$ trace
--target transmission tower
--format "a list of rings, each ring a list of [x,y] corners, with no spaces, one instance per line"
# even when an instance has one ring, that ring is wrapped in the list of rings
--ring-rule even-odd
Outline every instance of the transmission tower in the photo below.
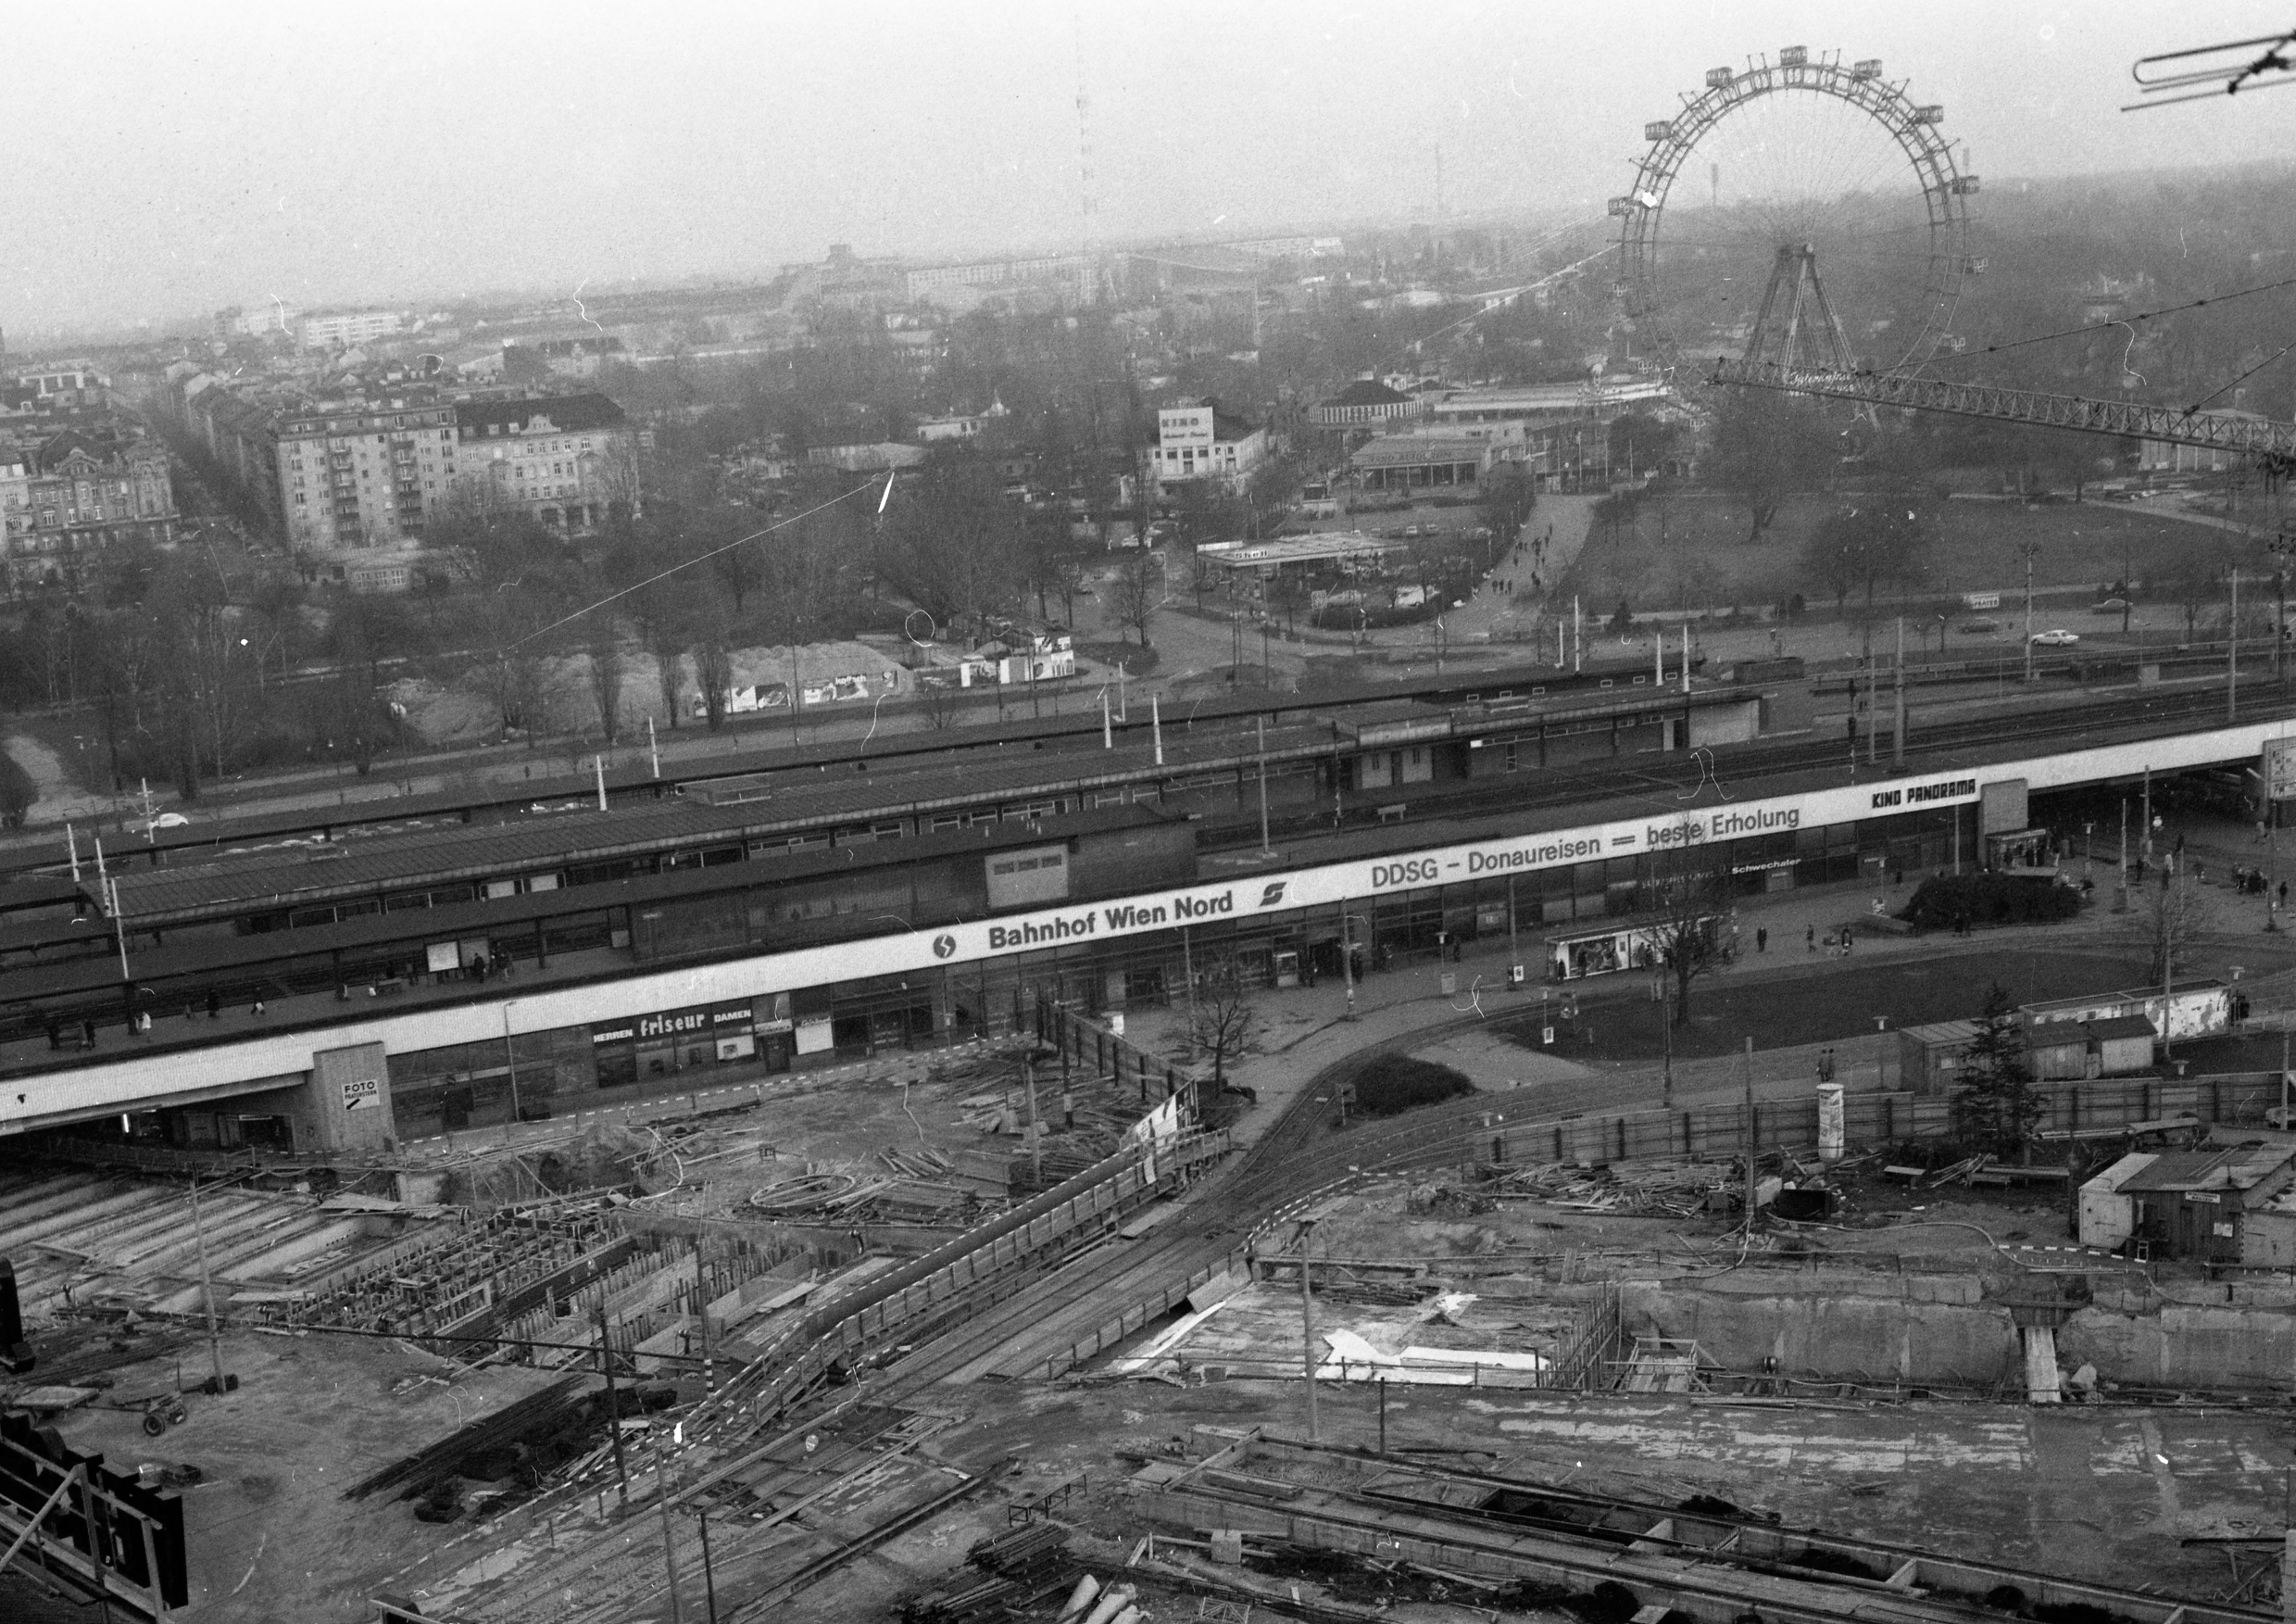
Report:
[[[1778,247],[1771,277],[1757,318],[1750,334],[1744,359],[1749,364],[1768,364],[1797,371],[1847,372],[1851,370],[1848,347],[1820,281],[1813,249],[1806,245]]]
[[[1094,161],[1089,120],[1090,102],[1085,73],[1085,57],[1080,18],[1073,24],[1077,69],[1077,91],[1075,100],[1077,120],[1083,271],[1080,280],[1080,303],[1097,303],[1098,279]]]

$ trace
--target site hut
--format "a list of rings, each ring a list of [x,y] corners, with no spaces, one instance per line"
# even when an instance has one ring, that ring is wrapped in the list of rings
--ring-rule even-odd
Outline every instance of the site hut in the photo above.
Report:
[[[2134,1240],[2151,1258],[2251,1267],[2296,1268],[2296,1141],[2277,1134],[2266,1140],[2184,1152],[2131,1152],[2083,1185],[2079,1200],[2079,1239],[2084,1245],[2114,1251]]]
[[[2021,1039],[2026,1064],[2034,1080],[2045,1082],[2142,1074],[2152,1067],[2156,1030],[2150,1018],[2140,1013],[2079,1020],[2034,1021],[2028,1013],[2023,1018]],[[1901,1027],[1898,1034],[1901,1076],[1915,1092],[1936,1096],[1951,1094],[1959,1085],[1968,1051],[1980,1026],[1976,1020],[1965,1019]]]

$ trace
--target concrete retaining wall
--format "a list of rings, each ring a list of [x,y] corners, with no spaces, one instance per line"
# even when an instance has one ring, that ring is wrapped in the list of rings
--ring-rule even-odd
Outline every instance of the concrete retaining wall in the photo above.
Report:
[[[1691,1281],[1625,1281],[1618,1289],[1627,1334],[1698,1340],[1708,1361],[1739,1372],[1759,1372],[1773,1359],[1779,1373],[1833,1379],[1979,1387],[2019,1377],[2023,1355],[2010,1310],[1983,1299],[1984,1280],[1972,1276],[1782,1275],[1762,1269]],[[2056,1332],[2060,1362],[2069,1368],[2088,1362],[2113,1382],[2143,1387],[2285,1391],[2296,1386],[2296,1315],[2284,1307],[2139,1301],[2136,1293],[2115,1293],[2116,1301],[2080,1309]]]

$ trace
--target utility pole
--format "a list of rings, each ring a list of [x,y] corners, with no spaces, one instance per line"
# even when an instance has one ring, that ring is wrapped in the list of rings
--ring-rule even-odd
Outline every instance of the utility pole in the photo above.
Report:
[[[1350,1022],[1357,1019],[1356,988],[1353,968],[1351,928],[1351,917],[1347,912],[1347,903],[1343,898],[1341,904],[1341,951],[1346,1004],[1342,1018]]]
[[[1754,1224],[1757,1210],[1756,1200],[1757,1121],[1753,1073],[1753,1039],[1750,1036],[1744,1039],[1746,1067],[1744,1102],[1745,1120],[1744,1143],[1747,1163],[1744,1197],[1746,1222],[1750,1231]]]
[[[1265,718],[1263,714],[1257,719],[1258,750],[1259,808],[1261,840],[1261,855],[1270,858],[1273,856],[1270,841],[1267,791],[1267,765],[1265,752]]]
[[[1666,978],[1664,967],[1661,965],[1655,984],[1659,996],[1663,1052],[1662,1108],[1671,1110],[1674,1102],[1674,1080],[1672,1064],[1672,1026],[1674,1015],[1674,1004],[1665,984]]]
[[[1904,618],[1900,614],[1897,623],[1897,645],[1894,673],[1895,682],[1895,717],[1893,737],[1893,764],[1901,767],[1904,760],[1905,710],[1903,672],[1904,651]]]
[[[628,1501],[628,1478],[622,1441],[617,1386],[614,1378],[605,1301],[602,1294],[595,1308],[595,1317],[598,1331],[600,1362],[607,1384],[609,1416],[609,1436],[617,1475],[621,1507],[626,1512]]]
[[[220,1356],[219,1326],[198,1196],[198,1184],[195,1175],[191,1185],[190,1198],[210,1353],[214,1391],[219,1397],[224,1390],[224,1374]]]
[[[682,1603],[677,1578],[677,1556],[671,1504],[671,1460],[666,1454],[658,1468],[658,1501],[665,1547],[665,1570],[670,1605],[671,1624],[683,1624]],[[682,1438],[683,1429],[680,1425],[673,1436]],[[619,1431],[619,1417],[615,1425]]]
[[[2236,565],[2230,572],[2230,619],[2228,623],[2227,708],[2227,720],[2229,724],[2235,718],[2237,708],[2237,671],[2239,635],[2238,623],[2239,605],[2239,572]]]
[[[2166,1063],[2173,1060],[2173,979],[2174,918],[2172,884],[2175,865],[2174,859],[2162,871],[2161,911],[2159,920],[2159,944],[2162,960],[2162,982],[2163,1001],[2162,1024],[2163,1061]]]
[[[2114,912],[2124,914],[2128,909],[2128,856],[2127,801],[2125,794],[2120,800],[2120,838],[2115,902]]]
[[[1869,764],[1878,764],[1878,685],[1874,674],[1870,620],[1863,630],[1861,663],[1866,673],[1868,699],[1867,759]]]
[[[1032,1174],[1032,1181],[1040,1188],[1042,1184],[1041,1134],[1039,1123],[1033,1056],[1023,1056],[1023,1063]]]
[[[1299,1256],[1303,1323],[1303,1350],[1306,1387],[1307,1433],[1311,1443],[1320,1440],[1316,1375],[1319,1362],[1316,1340],[1311,1265],[1314,1219],[1301,1221]]]
[[[2028,686],[2034,681],[2033,567],[2035,559],[2040,549],[2038,542],[2029,540],[2019,544],[2018,550],[2025,563],[2025,648],[2024,679]]]

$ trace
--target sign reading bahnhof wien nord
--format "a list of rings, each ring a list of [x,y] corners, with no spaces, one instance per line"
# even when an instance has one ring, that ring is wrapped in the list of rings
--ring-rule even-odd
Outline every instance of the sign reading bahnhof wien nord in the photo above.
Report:
[[[2099,744],[1948,774],[1901,774],[1804,793],[1737,799],[1712,762],[1701,784],[1680,799],[1656,784],[1635,819],[1448,846],[1430,846],[1354,862],[1268,873],[1080,905],[1048,900],[1026,913],[644,971],[605,981],[521,992],[517,998],[385,1013],[381,1009],[329,1028],[334,1040],[409,1052],[502,1041],[506,1035],[588,1027],[598,1041],[633,1040],[640,1019],[752,1001],[759,1031],[789,1029],[792,989],[827,988],[884,976],[897,977],[1074,942],[1183,927],[1198,920],[1236,922],[1460,881],[1495,878],[1646,851],[1900,818],[1976,801],[1987,784],[2013,783],[2039,791],[2232,765],[2255,765],[2296,778],[2296,751],[2281,747],[2290,723],[2278,716],[2219,728]],[[152,1099],[292,1076],[314,1065],[308,1032],[274,1028],[195,1051],[131,1052],[22,1084],[0,1101],[0,1132],[79,1113],[136,1108]],[[1741,872],[1770,863],[1759,848],[1731,854]]]
[[[1756,801],[1688,803],[1664,815],[1301,870],[1277,879],[1200,886],[1102,904],[1069,907],[952,927],[946,935],[952,947],[937,958],[969,960],[1247,915],[1269,910],[1311,907],[1474,878],[1522,874],[1605,858],[1671,850],[1855,821],[1879,812],[1885,815],[1976,800],[1979,781],[1972,775],[1888,782]]]

